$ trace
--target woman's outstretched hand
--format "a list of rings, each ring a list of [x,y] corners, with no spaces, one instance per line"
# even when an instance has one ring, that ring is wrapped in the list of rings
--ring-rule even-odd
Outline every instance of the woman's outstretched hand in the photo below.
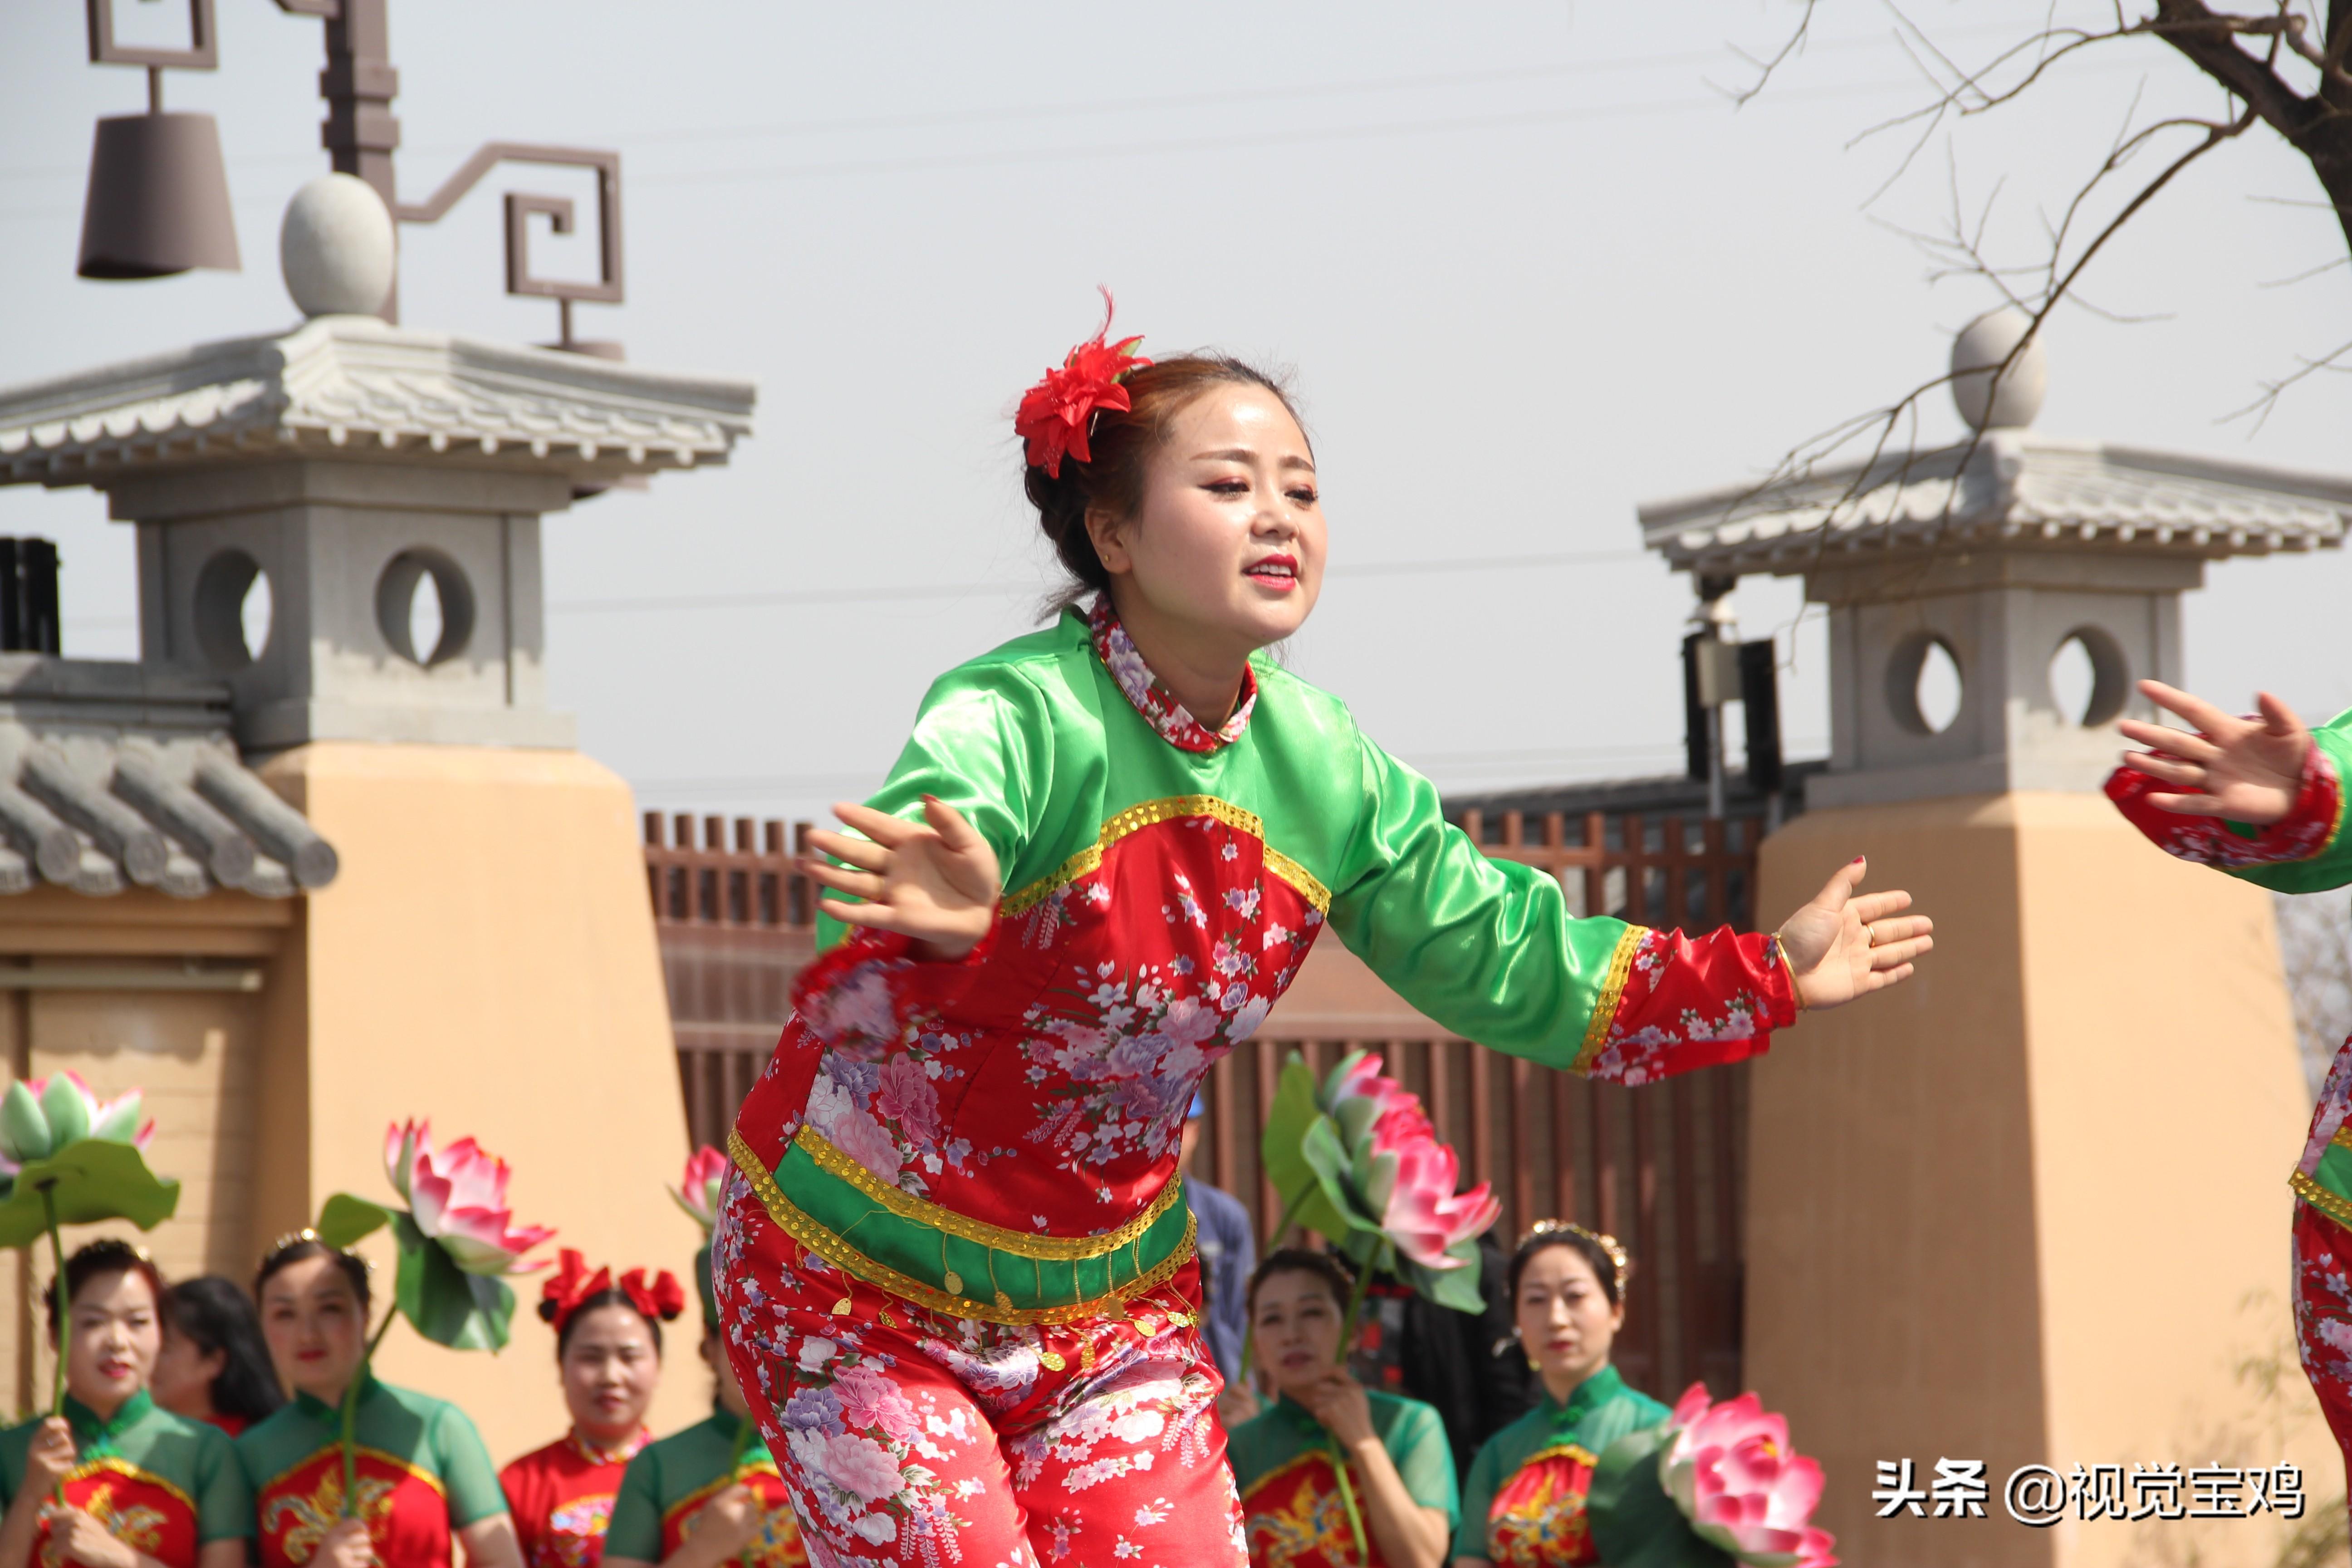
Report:
[[[1912,900],[1907,891],[1894,890],[1856,897],[1855,890],[1866,871],[1866,858],[1859,857],[1832,875],[1820,894],[1784,922],[1778,935],[1790,966],[1800,1005],[1811,1011],[1830,1008],[1904,980],[1913,973],[1915,958],[1933,949],[1932,921],[1925,916],[1904,916]]]
[[[842,923],[890,931],[916,940],[928,958],[950,961],[967,956],[987,932],[1001,890],[999,864],[989,843],[951,805],[925,795],[923,824],[913,823],[856,804],[838,803],[834,809],[843,822],[866,836],[862,840],[823,829],[810,832],[808,843],[817,853],[846,863],[839,868],[809,855],[800,858],[799,869],[825,887],[864,900],[856,904],[822,898],[819,907]]]
[[[2125,765],[2189,793],[2152,793],[2144,797],[2149,805],[2178,814],[2219,816],[2257,826],[2276,823],[2287,816],[2300,790],[2304,766],[2313,742],[2308,729],[2283,701],[2266,691],[2257,695],[2260,719],[2236,718],[2192,695],[2154,680],[2141,680],[2137,689],[2157,704],[2188,721],[2200,734],[2128,719],[2118,725],[2121,734],[2150,750],[2125,754]]]

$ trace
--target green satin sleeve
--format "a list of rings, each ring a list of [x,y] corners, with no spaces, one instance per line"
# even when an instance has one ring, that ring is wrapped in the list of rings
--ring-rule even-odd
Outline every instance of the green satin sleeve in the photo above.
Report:
[[[1435,786],[1360,735],[1362,799],[1360,817],[1343,851],[1328,917],[1336,935],[1400,995],[1445,1028],[1487,1047],[1562,1069],[1575,1066],[1596,1026],[1605,1028],[1618,1001],[1637,930],[1614,918],[1571,918],[1561,886],[1551,875],[1517,862],[1489,858],[1442,814]]]
[[[882,787],[865,803],[892,816],[919,820],[927,793],[957,809],[989,842],[1009,879],[1038,833],[1053,775],[1055,728],[1045,694],[1020,670],[1008,664],[975,660],[941,677],[926,694],[908,740]],[[847,929],[819,910],[816,920],[818,951],[825,951],[840,941]]]
[[[2231,875],[2276,891],[2290,893],[2314,893],[2352,885],[2352,833],[2347,830],[2347,812],[2341,803],[2352,802],[2352,709],[2314,731],[2315,742],[2335,767],[2338,782],[2339,813],[2332,838],[2318,853],[2305,859],[2232,869]]]

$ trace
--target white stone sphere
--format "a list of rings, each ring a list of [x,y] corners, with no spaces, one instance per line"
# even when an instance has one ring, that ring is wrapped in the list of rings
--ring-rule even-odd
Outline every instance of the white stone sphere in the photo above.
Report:
[[[1963,419],[1974,429],[2028,426],[2038,412],[2046,391],[2047,366],[2042,340],[2039,334],[1995,382],[1990,370],[1999,366],[2025,335],[2032,319],[2013,307],[2005,306],[1979,318],[1957,335],[1951,357],[1953,399]]]
[[[375,190],[358,177],[334,172],[304,184],[289,204],[280,231],[281,269],[289,293],[304,315],[373,314],[382,307],[394,279],[396,245],[394,219]]]

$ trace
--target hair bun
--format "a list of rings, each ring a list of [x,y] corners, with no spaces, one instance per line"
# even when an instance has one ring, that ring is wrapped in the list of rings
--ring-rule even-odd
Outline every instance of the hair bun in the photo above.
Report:
[[[537,1305],[537,1314],[544,1321],[551,1323],[555,1321],[559,1314],[560,1309],[558,1302],[551,1299],[542,1299]]]

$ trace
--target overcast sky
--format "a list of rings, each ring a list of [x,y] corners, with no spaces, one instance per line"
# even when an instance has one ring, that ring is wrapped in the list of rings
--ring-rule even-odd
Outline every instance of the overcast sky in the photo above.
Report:
[[[1290,370],[1318,444],[1334,574],[1292,664],[1346,699],[1386,746],[1454,789],[1665,772],[1679,766],[1679,638],[1688,585],[1638,552],[1635,503],[1751,477],[1802,438],[1938,373],[1953,331],[1995,301],[1980,279],[1937,280],[1903,227],[1937,227],[1958,201],[2018,262],[2132,111],[2211,110],[2216,95],[2158,44],[2092,51],[2019,104],[1932,141],[1874,207],[1907,143],[1856,134],[1927,96],[1879,5],[1824,3],[1814,45],[1744,109],[1723,96],[1796,15],[1783,0],[1680,0],[1675,5],[814,5],[770,0],[392,0],[404,195],[420,199],[477,143],[495,137],[618,148],[625,173],[628,301],[579,310],[583,334],[620,338],[634,363],[755,379],[757,431],[730,466],[589,501],[546,528],[552,696],[647,805],[802,816],[879,782],[932,675],[1027,627],[1049,579],[1007,421],[1020,391],[1095,323],[1103,282],[1150,353],[1212,344]],[[2258,432],[2224,418],[2305,356],[2352,339],[2344,241],[2301,160],[2260,131],[2183,175],[2087,275],[2087,310],[2054,319],[2043,431],[2348,471],[2346,381],[2319,375],[2292,392]],[[291,323],[275,240],[286,198],[316,172],[320,27],[260,0],[217,0],[222,68],[168,78],[167,103],[220,117],[247,270],[121,285],[72,277],[92,120],[143,105],[140,72],[88,66],[79,5],[17,0],[0,26],[0,384]],[[2267,681],[2316,715],[2352,704],[2352,561],[2336,553],[2220,566],[2187,615],[2191,682],[2234,704]],[[498,190],[587,191],[563,174],[527,170],[403,238],[405,322],[509,341],[552,337],[554,305],[502,295]],[[134,654],[132,542],[89,491],[0,490],[0,532],[47,534],[62,546],[68,653]],[[1738,597],[1743,635],[1779,637],[1791,752],[1826,750],[1822,642],[1793,584],[1750,579]],[[2043,0],[1919,6],[1942,47],[1979,60],[2043,15]],[[119,0],[126,34],[167,33],[184,5]],[[541,245],[548,268],[588,268],[586,238]],[[1938,396],[1927,435],[1958,429]],[[908,594],[827,604],[829,590]]]

